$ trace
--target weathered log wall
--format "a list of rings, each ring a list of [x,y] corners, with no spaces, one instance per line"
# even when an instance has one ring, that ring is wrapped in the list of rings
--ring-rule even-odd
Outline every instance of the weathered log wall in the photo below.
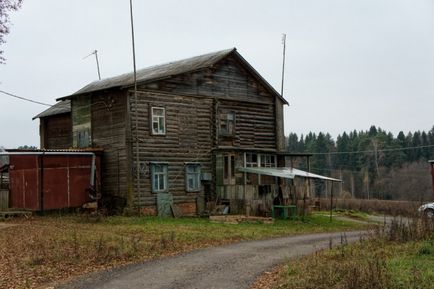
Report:
[[[40,144],[41,148],[46,149],[66,149],[72,147],[72,128],[71,113],[63,113],[65,114],[54,115],[40,118]]]
[[[211,173],[212,125],[211,117],[212,111],[212,98],[201,98],[153,92],[138,91],[138,113],[139,157],[140,161],[145,169],[141,172],[140,187],[140,195],[134,194],[134,204],[142,206],[155,205],[156,201],[156,194],[152,193],[150,167],[151,162],[168,162],[168,191],[174,195],[174,204],[189,203],[196,203],[197,197],[203,193],[203,188],[198,192],[187,192],[185,181],[185,162],[200,162],[202,173]],[[150,112],[152,107],[165,107],[166,135],[153,135],[151,131]],[[134,126],[136,117],[134,97],[130,97],[130,113],[131,125]],[[135,133],[133,133],[129,141],[132,145],[132,160],[135,161],[136,146],[134,141]]]
[[[130,168],[128,162],[126,135],[127,123],[127,99],[125,90],[111,89],[113,90],[102,91],[93,93],[91,101],[92,147],[104,148],[102,178],[103,176],[102,189],[103,193],[118,196],[127,200],[128,196],[128,192],[127,181]]]

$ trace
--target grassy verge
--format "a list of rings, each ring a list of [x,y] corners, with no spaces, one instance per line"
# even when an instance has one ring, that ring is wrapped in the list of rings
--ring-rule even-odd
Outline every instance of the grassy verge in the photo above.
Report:
[[[409,225],[394,223],[389,230],[377,230],[367,239],[352,245],[344,245],[334,249],[321,252],[306,258],[288,263],[281,276],[279,288],[351,288],[355,289],[378,288],[402,289],[407,288],[433,288],[434,280],[434,252],[433,233],[434,223],[426,220],[414,220]]]
[[[305,222],[277,220],[274,225],[252,224],[223,224],[211,223],[206,219],[170,219],[127,217],[109,217],[96,220],[80,216],[70,216],[59,216],[37,217],[28,220],[14,220],[20,225],[2,229],[0,235],[0,288],[35,288],[42,284],[68,278],[113,266],[146,260],[162,256],[172,255],[194,249],[230,243],[245,240],[251,240],[297,234],[358,229],[363,228],[360,224],[343,221],[329,222],[327,217],[314,215],[306,218]]]

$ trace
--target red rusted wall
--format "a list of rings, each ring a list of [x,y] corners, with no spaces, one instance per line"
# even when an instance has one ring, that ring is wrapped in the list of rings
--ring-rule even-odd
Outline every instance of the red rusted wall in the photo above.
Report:
[[[13,208],[37,211],[41,211],[41,197],[43,200],[43,210],[61,209],[71,207],[80,207],[85,203],[91,201],[87,190],[90,186],[90,177],[92,156],[66,155],[10,155],[10,167],[9,171],[10,181],[10,207]],[[101,158],[97,154],[96,161],[97,168],[95,184],[100,188],[101,176],[100,172],[101,162]]]

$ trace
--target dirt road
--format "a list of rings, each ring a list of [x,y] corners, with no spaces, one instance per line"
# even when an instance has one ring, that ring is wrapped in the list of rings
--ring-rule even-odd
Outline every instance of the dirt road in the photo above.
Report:
[[[57,288],[66,288],[70,289],[87,288],[115,289],[120,288],[138,289],[146,288],[150,289],[163,288],[211,288],[215,289],[226,288],[248,288],[262,272],[288,259],[309,254],[321,249],[329,247],[331,241],[333,245],[340,245],[343,233],[323,233],[280,238],[267,240],[245,242],[219,247],[204,249],[173,257],[169,257],[94,274]],[[357,241],[364,232],[348,232],[344,234],[348,242]]]

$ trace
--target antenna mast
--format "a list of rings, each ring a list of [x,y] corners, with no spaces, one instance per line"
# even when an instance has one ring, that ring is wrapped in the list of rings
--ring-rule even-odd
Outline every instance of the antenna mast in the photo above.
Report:
[[[130,12],[131,28],[132,42],[133,62],[134,74],[133,72],[134,80],[134,94],[135,116],[135,133],[136,159],[135,157],[136,165],[136,184],[138,203],[138,212],[141,216],[141,206],[140,201],[141,203],[140,190],[140,167],[139,160],[140,162],[139,153],[139,139],[138,124],[139,126],[138,119],[138,109],[137,86],[136,64],[135,49],[134,29],[133,12],[133,7],[132,0],[130,0]]]
[[[283,98],[284,88],[284,79],[285,67],[285,63],[286,45],[286,35],[284,32],[282,35],[283,53],[282,73],[281,88],[281,95]]]
[[[99,62],[98,57],[97,50],[94,50],[94,51],[82,59],[85,59],[92,55],[95,55],[96,61],[97,69],[99,80],[101,80],[100,71]]]

